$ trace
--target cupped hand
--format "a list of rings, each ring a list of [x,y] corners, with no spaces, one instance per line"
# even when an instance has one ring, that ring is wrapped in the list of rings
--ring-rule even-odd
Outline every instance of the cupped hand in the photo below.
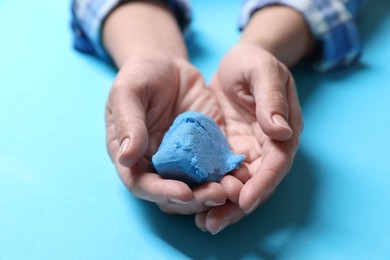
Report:
[[[295,84],[289,70],[272,55],[255,44],[239,43],[224,58],[211,84],[210,88],[216,96],[223,112],[225,131],[229,144],[235,153],[245,154],[246,158],[239,171],[249,173],[249,179],[244,183],[240,192],[238,202],[230,201],[223,205],[196,215],[196,223],[199,228],[215,233],[219,232],[228,225],[236,222],[251,212],[268,199],[285,176],[289,172],[299,144],[299,139],[303,126],[303,122]]]
[[[184,59],[175,59],[165,54],[156,52],[157,53],[139,53],[135,56],[130,57],[122,66],[112,86],[106,105],[106,117],[107,143],[108,151],[120,177],[125,185],[136,197],[156,203],[165,212],[175,214],[190,214],[203,212],[212,207],[224,204],[227,199],[239,200],[237,189],[232,191],[236,196],[228,193],[221,183],[210,183],[204,184],[192,190],[184,183],[180,181],[164,179],[152,171],[150,165],[152,156],[157,150],[165,133],[177,115],[185,111],[194,111],[201,112],[210,116],[217,122],[221,122],[222,116],[219,105],[211,91],[207,89],[199,72]]]

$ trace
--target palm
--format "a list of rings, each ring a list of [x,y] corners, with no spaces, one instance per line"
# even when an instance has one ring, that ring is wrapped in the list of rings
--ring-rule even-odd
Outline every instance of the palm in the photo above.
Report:
[[[234,102],[229,101],[228,98],[222,90],[217,80],[214,80],[214,84],[211,85],[211,88],[217,97],[223,112],[225,127],[225,133],[229,143],[235,153],[245,154],[246,158],[244,163],[248,170],[250,175],[254,174],[261,160],[263,148],[268,138],[262,131],[253,113],[245,108]]]

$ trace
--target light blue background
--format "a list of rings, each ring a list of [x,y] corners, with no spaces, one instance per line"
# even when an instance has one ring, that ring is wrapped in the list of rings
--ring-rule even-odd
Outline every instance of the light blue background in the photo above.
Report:
[[[300,149],[290,175],[285,179],[272,199],[250,216],[215,236],[200,231],[195,227],[193,217],[171,216],[163,214],[153,205],[136,199],[127,192],[119,180],[105,150],[104,109],[105,99],[115,74],[113,69],[95,59],[75,52],[71,47],[71,37],[69,27],[69,3],[65,1],[0,1],[0,259],[390,259],[390,116],[390,2],[386,0],[374,0],[368,5],[360,22],[365,48],[360,64],[343,71],[319,75],[303,68],[294,70],[305,120],[305,128]],[[236,27],[238,15],[239,1],[192,1],[195,14],[191,47],[192,59],[209,81],[223,55],[239,37]]]

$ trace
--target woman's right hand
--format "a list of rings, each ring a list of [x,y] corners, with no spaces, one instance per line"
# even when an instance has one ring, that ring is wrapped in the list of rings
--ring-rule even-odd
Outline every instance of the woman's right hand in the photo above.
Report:
[[[165,133],[177,115],[186,111],[194,111],[201,112],[210,116],[218,123],[222,118],[218,103],[211,91],[207,89],[199,71],[184,59],[173,58],[166,54],[158,52],[150,53],[138,53],[138,54],[129,58],[123,63],[110,91],[106,106],[106,117],[107,145],[110,156],[122,181],[129,191],[139,198],[156,203],[164,212],[175,214],[192,214],[206,211],[211,207],[224,204],[228,198],[228,194],[220,183],[209,183],[201,185],[193,190],[183,182],[174,180],[164,179],[151,170],[151,157],[157,150]],[[232,192],[238,195],[238,189]]]

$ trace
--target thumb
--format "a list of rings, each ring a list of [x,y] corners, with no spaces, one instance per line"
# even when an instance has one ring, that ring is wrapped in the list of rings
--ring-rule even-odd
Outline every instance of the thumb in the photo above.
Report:
[[[145,154],[148,147],[148,131],[145,122],[145,107],[136,93],[123,86],[114,85],[111,89],[108,104],[108,106],[112,114],[112,127],[114,127],[116,139],[120,147],[117,154],[117,160],[122,166],[131,167]]]
[[[275,140],[282,141],[290,139],[293,133],[293,131],[288,123],[289,117],[289,106],[287,88],[288,84],[293,84],[293,79],[289,72],[287,77],[281,77],[281,75],[270,75],[266,77],[262,77],[252,85],[252,91],[256,105],[256,117],[262,130],[266,135]]]

